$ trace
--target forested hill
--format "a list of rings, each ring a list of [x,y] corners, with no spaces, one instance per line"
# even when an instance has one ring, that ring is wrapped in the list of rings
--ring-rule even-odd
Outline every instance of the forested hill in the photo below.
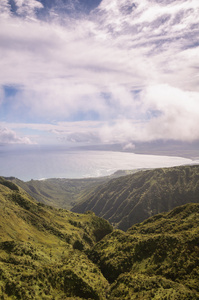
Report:
[[[151,300],[152,299],[191,299],[195,300],[199,299],[199,204],[188,204],[177,208],[168,213],[157,215],[149,219],[130,228],[126,233],[120,230],[115,230],[95,245],[91,251],[89,256],[98,266],[102,271],[103,274],[111,284],[108,294],[108,299],[114,300],[127,299]]]
[[[106,183],[102,184],[84,197],[81,202],[72,208],[72,211],[82,213],[88,210],[95,212],[95,214],[104,218],[115,225],[118,229],[126,230],[134,224],[142,221],[156,214],[169,211],[177,206],[192,202],[199,203],[199,165],[194,165],[192,166],[183,166],[177,167],[156,169],[143,171],[138,172],[134,174],[112,180]]]
[[[18,186],[0,177],[0,299],[21,299],[25,300],[34,299],[40,300],[47,299],[63,300],[70,296],[77,300],[79,295],[84,299],[102,299],[108,285],[107,281],[97,266],[89,260],[84,251],[90,249],[99,240],[112,231],[111,225],[105,220],[95,216],[94,213],[81,214],[76,214],[66,210],[50,207],[37,202]]]
[[[199,288],[198,284],[199,276],[199,204],[189,204],[178,207],[168,213],[160,214],[133,226],[126,232],[119,230],[113,230],[112,226],[104,219],[96,217],[94,213],[80,214],[61,209],[57,209],[37,202],[18,186],[12,182],[0,177],[0,298],[8,300],[20,299],[25,300],[46,300],[50,299],[59,300],[100,300],[143,299],[147,300],[156,299],[169,299],[194,300],[199,299]]]
[[[128,171],[124,170],[122,171],[118,171],[113,174],[109,176],[102,177],[86,178],[77,179],[59,178],[53,178],[41,180],[32,180],[25,182],[17,178],[13,177],[8,177],[4,179],[6,179],[21,187],[23,189],[30,195],[38,201],[45,204],[53,206],[57,208],[71,209],[76,203],[80,201],[81,197],[83,197],[92,189],[96,187],[102,183],[107,182],[111,179],[137,172],[137,170],[130,170]]]

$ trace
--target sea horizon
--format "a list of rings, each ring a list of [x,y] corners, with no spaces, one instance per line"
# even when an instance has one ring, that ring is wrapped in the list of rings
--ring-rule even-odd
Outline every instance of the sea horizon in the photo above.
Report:
[[[148,168],[153,168],[170,167],[191,164],[199,164],[198,160],[193,160],[189,158],[174,156],[169,156],[138,154],[126,152],[110,151],[88,150],[73,150],[62,147],[53,148],[43,147],[30,147],[26,148],[18,147],[0,147],[0,176],[9,177],[15,177],[24,181],[28,181],[32,179],[37,180],[42,180],[52,178],[66,178],[70,179],[87,178],[107,176],[112,174],[119,170],[130,170]]]

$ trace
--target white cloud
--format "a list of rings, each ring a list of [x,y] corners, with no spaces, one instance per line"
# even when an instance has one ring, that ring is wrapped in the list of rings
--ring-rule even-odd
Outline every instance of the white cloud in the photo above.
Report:
[[[19,119],[17,123],[35,119],[38,131],[50,132],[61,140],[88,142],[123,142],[130,145],[127,141],[136,140],[171,139],[191,140],[198,139],[197,121],[199,116],[198,106],[199,90],[199,54],[197,42],[199,32],[198,25],[199,3],[195,0],[173,1],[135,1],[133,6],[131,1],[125,0],[102,1],[98,9],[94,10],[91,15],[77,20],[67,17],[60,20],[58,14],[56,19],[46,22],[36,19],[35,10],[42,8],[41,2],[35,1],[16,0],[18,16],[12,16],[8,1],[3,0],[0,4],[0,13],[8,17],[0,19],[0,55],[4,58],[0,62],[0,74],[1,96],[0,105],[4,106],[6,101],[2,86],[14,86],[19,90],[13,97],[12,106],[9,107],[9,119],[5,123],[5,127],[13,115],[16,119],[17,114],[24,115],[24,120]],[[35,124],[28,124],[28,128],[37,128]],[[55,119],[55,125],[49,125],[50,121]],[[12,129],[18,128],[16,123]],[[92,120],[98,120],[91,124]]]
[[[31,140],[29,138],[25,137],[21,137],[17,136],[17,135],[14,131],[4,127],[0,127],[0,144],[32,144]]]
[[[135,149],[135,145],[133,143],[129,143],[125,145],[124,144],[123,150],[131,150]]]
[[[6,17],[10,15],[10,5],[8,0],[1,0],[0,7],[0,16],[2,17]]]
[[[21,16],[23,16],[31,18],[35,17],[35,9],[39,9],[43,8],[43,6],[39,1],[35,0],[15,0],[15,3],[17,7],[16,13]]]
[[[145,104],[151,109],[159,112],[158,117],[153,118],[149,121],[148,126],[148,130],[149,136],[153,137],[153,139],[175,139],[191,141],[199,139],[199,134],[197,129],[199,116],[199,93],[193,92],[183,91],[177,88],[172,87],[167,85],[162,85],[158,86],[149,87],[146,92],[143,96],[145,100]]]

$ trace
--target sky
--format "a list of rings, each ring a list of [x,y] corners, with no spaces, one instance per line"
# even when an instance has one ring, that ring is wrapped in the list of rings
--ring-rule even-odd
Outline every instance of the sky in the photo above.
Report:
[[[199,0],[193,0],[85,0],[0,0],[0,145],[11,144],[47,144],[82,145],[100,145],[120,143],[127,149],[134,149],[136,142],[171,141],[192,142],[199,141]]]

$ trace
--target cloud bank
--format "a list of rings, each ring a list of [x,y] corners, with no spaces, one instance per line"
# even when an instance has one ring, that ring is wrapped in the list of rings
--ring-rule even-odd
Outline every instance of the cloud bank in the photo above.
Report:
[[[0,145],[9,144],[32,144],[31,140],[29,138],[25,137],[21,138],[22,137],[17,136],[15,132],[7,128],[0,127]]]
[[[166,1],[150,0],[136,1],[120,0],[107,1],[96,1],[96,5],[89,8],[84,5],[84,1],[61,1],[56,5],[49,1],[47,6],[44,1],[34,0],[13,0],[11,5],[9,0],[3,0],[0,4],[0,54],[3,58],[0,62],[1,71],[0,76],[0,124],[7,129],[0,130],[0,139],[6,141],[5,135],[13,134],[13,141],[20,142],[55,143],[59,141],[67,143],[126,143],[127,147],[135,141],[152,141],[156,139],[190,141],[199,139],[198,127],[199,111],[199,5],[198,0]]]

